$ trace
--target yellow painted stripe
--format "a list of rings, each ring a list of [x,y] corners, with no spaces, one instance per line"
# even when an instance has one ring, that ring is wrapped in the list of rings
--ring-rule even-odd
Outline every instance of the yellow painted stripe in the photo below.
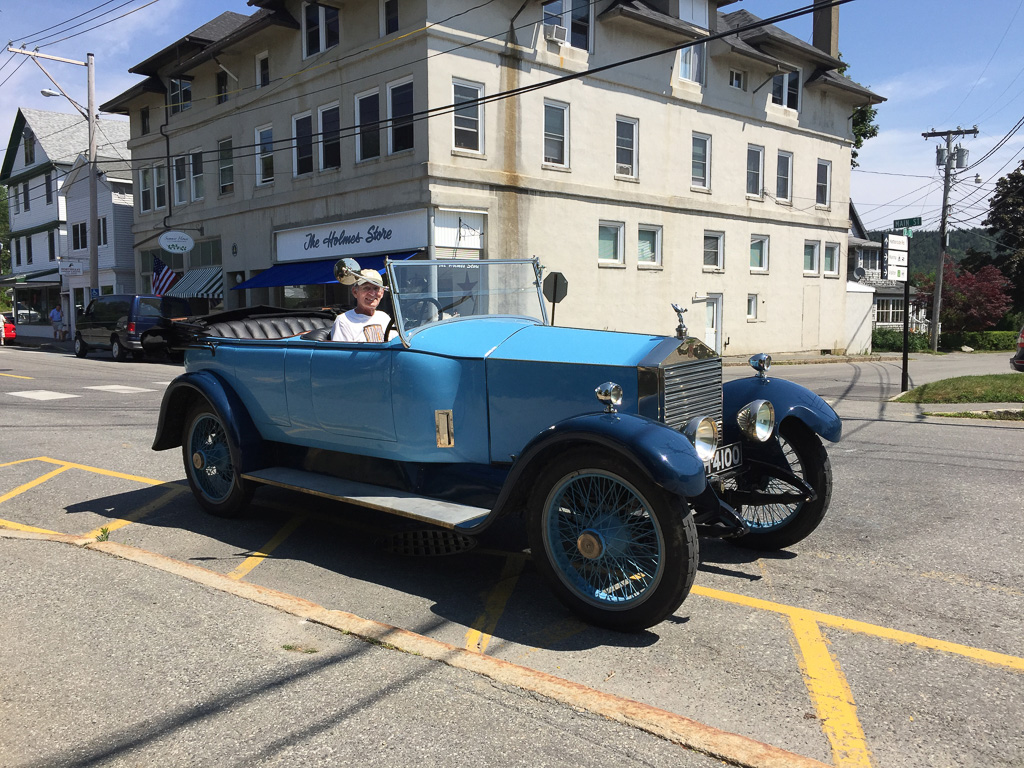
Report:
[[[298,515],[294,517],[279,530],[271,540],[259,550],[247,558],[233,570],[226,575],[231,579],[240,580],[261,563],[305,521],[305,516]]]
[[[61,535],[59,532],[52,531],[45,529],[24,525],[10,521],[0,520],[0,528],[22,531],[48,534]]]
[[[62,466],[12,490],[4,495],[0,495],[0,503],[5,502],[49,480],[67,470],[68,466]]]
[[[805,616],[791,616],[790,620],[799,650],[797,657],[807,688],[825,734],[832,748],[834,766],[838,768],[871,768],[871,757],[849,685],[838,663],[832,654],[817,622]]]
[[[499,580],[489,594],[485,602],[484,611],[478,616],[465,636],[466,649],[474,652],[485,653],[493,632],[514,590],[524,566],[524,557],[510,554],[506,559]]]
[[[6,467],[29,462],[42,460],[38,457],[32,458],[17,460],[0,464],[0,468]]]
[[[28,380],[32,380],[34,377],[16,375],[12,374],[6,374],[0,373],[0,376],[19,379]]]
[[[132,475],[76,463],[63,461],[46,457],[37,457],[35,460],[63,466],[65,468],[73,468],[110,477],[138,482],[150,485],[164,485],[166,481],[157,480],[140,476]]]
[[[868,623],[804,609],[705,587],[693,586],[691,593],[757,609],[770,611],[789,616],[801,616],[825,625],[853,632],[884,638],[897,642],[958,655],[987,664],[1024,671],[1024,658],[1009,655],[927,637]]]
[[[170,486],[162,495],[153,501],[119,518],[115,519],[83,535],[88,538],[95,538],[102,534],[102,529],[106,528],[108,534],[142,518],[165,505],[173,499],[185,492],[185,488],[178,486]]]

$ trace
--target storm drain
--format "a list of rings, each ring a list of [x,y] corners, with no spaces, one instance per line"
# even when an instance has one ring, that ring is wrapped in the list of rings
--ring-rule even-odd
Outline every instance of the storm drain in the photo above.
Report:
[[[435,556],[456,554],[467,551],[475,547],[476,539],[456,532],[447,530],[426,529],[405,531],[394,534],[383,541],[383,550],[394,554],[408,556]]]

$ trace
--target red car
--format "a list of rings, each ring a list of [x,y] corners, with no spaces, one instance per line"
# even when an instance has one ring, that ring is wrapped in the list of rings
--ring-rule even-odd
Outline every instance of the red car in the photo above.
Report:
[[[11,316],[4,314],[1,315],[4,328],[4,342],[6,343],[11,340],[16,338],[17,334],[16,331],[16,327],[13,322]]]

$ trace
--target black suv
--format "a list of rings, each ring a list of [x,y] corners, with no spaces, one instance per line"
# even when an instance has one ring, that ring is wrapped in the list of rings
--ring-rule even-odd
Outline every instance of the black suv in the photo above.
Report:
[[[93,348],[110,350],[116,360],[126,360],[130,353],[139,358],[144,354],[142,335],[158,324],[162,318],[186,317],[191,314],[189,302],[185,298],[149,295],[124,295],[115,294],[101,296],[91,302],[83,314],[78,318],[74,346],[75,354],[82,358]]]

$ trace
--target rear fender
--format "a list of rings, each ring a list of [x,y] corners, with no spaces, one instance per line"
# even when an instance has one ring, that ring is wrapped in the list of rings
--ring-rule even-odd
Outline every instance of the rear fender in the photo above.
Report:
[[[838,442],[842,433],[842,422],[832,407],[814,392],[800,385],[781,379],[753,377],[728,382],[723,385],[724,442],[729,443],[741,439],[736,419],[737,411],[749,403],[759,399],[768,400],[774,406],[776,426],[789,418],[796,418],[812,431],[831,442]]]
[[[183,374],[174,379],[165,391],[161,406],[157,429],[152,449],[159,451],[180,447],[187,414],[196,402],[203,400],[207,401],[219,417],[227,430],[232,451],[232,462],[240,473],[263,467],[266,461],[262,438],[238,395],[217,375],[209,371],[196,371]]]

